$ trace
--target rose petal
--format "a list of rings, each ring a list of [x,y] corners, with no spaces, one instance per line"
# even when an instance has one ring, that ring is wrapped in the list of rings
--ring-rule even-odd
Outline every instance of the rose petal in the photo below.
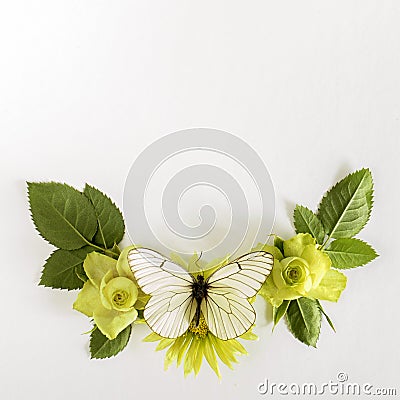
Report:
[[[89,317],[93,317],[93,311],[96,306],[100,302],[99,291],[90,281],[86,281],[82,289],[79,293],[77,298],[73,305],[73,309],[74,309],[84,314]]]
[[[308,292],[307,297],[310,297],[322,300],[326,300],[330,301],[337,302],[343,290],[345,289],[347,281],[347,277],[338,271],[331,268],[324,276],[318,286]]]
[[[108,304],[110,304],[112,308],[121,311],[129,311],[136,301],[138,296],[138,290],[136,286],[133,281],[125,277],[117,277],[110,280],[105,286],[102,291],[102,293]],[[115,303],[114,297],[117,292],[126,294],[125,303],[119,305]]]
[[[316,245],[316,240],[309,234],[300,233],[290,239],[283,242],[284,254],[285,257],[289,257],[291,256],[298,257],[302,257],[302,253],[306,245]]]
[[[278,289],[274,283],[271,274],[264,283],[258,293],[274,306],[278,307],[282,304],[283,299],[278,296]]]
[[[111,269],[115,268],[117,261],[107,256],[94,252],[87,254],[84,262],[83,267],[90,281],[98,288],[100,288],[101,281],[105,274]]]
[[[132,310],[127,312],[122,312],[114,310],[109,310],[101,306],[98,306],[92,315],[97,326],[100,330],[107,338],[111,340],[115,339],[120,332],[136,320],[138,314],[136,309],[132,308]]]
[[[128,252],[133,249],[138,247],[134,245],[133,245],[125,248],[124,248],[119,257],[116,266],[117,272],[118,270],[118,275],[121,276],[134,280],[134,276],[129,266],[128,259]]]
[[[109,270],[102,278],[99,290],[100,298],[102,303],[104,307],[110,310],[113,308],[112,303],[104,294],[104,289],[110,280],[114,279],[115,274],[113,270]]]
[[[304,249],[302,256],[308,263],[310,271],[313,281],[313,288],[316,288],[319,284],[321,280],[326,273],[329,269],[331,265],[331,261],[328,255],[322,251],[317,249],[314,245],[307,245]]]
[[[282,275],[282,269],[283,271],[282,264],[276,259],[274,259],[274,265],[272,270],[272,274],[269,276],[272,276],[273,282],[277,288],[281,288],[286,286],[286,283]]]
[[[273,255],[274,259],[279,261],[283,259],[283,256],[279,248],[277,248],[277,247],[265,244],[266,245],[260,246],[262,247],[258,250],[262,250],[267,252]]]

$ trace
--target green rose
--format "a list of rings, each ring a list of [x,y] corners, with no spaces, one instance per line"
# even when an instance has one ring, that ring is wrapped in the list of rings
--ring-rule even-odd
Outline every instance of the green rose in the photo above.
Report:
[[[328,255],[318,248],[315,239],[309,234],[300,233],[290,239],[283,242],[283,255],[280,249],[274,246],[264,245],[260,245],[256,248],[270,252],[274,257],[274,264],[272,272],[260,290],[260,294],[266,298],[274,307],[279,307],[284,300],[293,300],[302,297],[308,297],[322,300],[337,301],[346,285],[346,277],[338,271],[331,269],[331,261]]]
[[[83,267],[89,279],[84,285],[75,302],[73,308],[94,319],[95,323],[102,333],[109,339],[114,339],[124,329],[135,321],[138,315],[137,309],[135,307],[138,300],[138,289],[131,271],[124,263],[115,260],[107,256],[93,252],[86,257]]]

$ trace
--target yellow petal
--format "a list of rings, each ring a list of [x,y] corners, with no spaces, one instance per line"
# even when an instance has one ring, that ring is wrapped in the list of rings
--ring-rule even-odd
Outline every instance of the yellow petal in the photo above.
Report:
[[[184,362],[184,375],[187,376],[194,368],[195,357],[197,356],[197,350],[199,346],[199,339],[195,336],[194,336],[186,354]]]
[[[148,301],[150,297],[150,296],[145,294],[140,288],[141,287],[137,287],[138,289],[138,293],[137,300],[134,305],[134,307],[138,310],[143,310]]]
[[[109,310],[105,308],[101,305],[94,311],[93,316],[94,320],[96,324],[100,330],[105,336],[111,340],[116,338],[117,335],[137,318],[137,310],[133,308],[131,311],[126,312],[122,312],[114,310]]]
[[[277,297],[282,299],[283,300],[293,300],[302,297],[302,293],[298,292],[296,287],[286,287],[286,288],[280,289],[278,292]]]
[[[274,259],[279,261],[283,259],[283,256],[279,248],[277,248],[277,247],[265,244],[259,249],[265,251],[273,255]]]
[[[153,342],[161,340],[162,338],[161,336],[154,332],[153,332],[148,335],[148,336],[143,339],[144,342]]]
[[[176,361],[178,356],[181,348],[185,340],[185,336],[180,336],[174,340],[174,342],[169,348],[167,351],[165,356],[164,367],[165,370],[172,364],[175,359]]]
[[[90,281],[98,288],[100,288],[101,281],[106,273],[114,268],[115,268],[117,261],[107,256],[94,252],[87,254],[83,266],[86,273]]]
[[[188,261],[187,266],[187,270],[191,273],[196,273],[201,271],[202,269],[200,265],[204,263],[199,259],[199,256],[196,251],[190,258]]]
[[[330,301],[337,302],[343,290],[345,289],[347,281],[347,277],[338,271],[330,269],[324,276],[318,286],[310,291],[307,296],[310,297],[322,300],[326,300]]]
[[[315,246],[316,241],[310,234],[306,233],[300,233],[290,239],[283,242],[284,254],[285,257],[302,257],[302,253],[304,249],[304,247],[311,244]]]
[[[232,339],[228,341],[230,345],[231,345],[234,350],[235,351],[241,354],[246,355],[248,354],[247,350],[244,347],[240,342],[235,339]]]
[[[248,340],[257,340],[259,339],[257,335],[252,332],[252,327],[251,329],[247,331],[247,332],[240,336],[241,339]]]
[[[270,275],[262,286],[258,294],[262,296],[263,297],[275,307],[279,307],[283,300],[278,294],[278,289],[274,283],[272,276]]]
[[[196,375],[199,373],[202,363],[204,351],[204,338],[197,337],[198,344],[197,349],[194,359],[193,366],[195,374]]]
[[[181,256],[174,252],[170,254],[170,257],[171,261],[172,261],[185,268],[187,268],[187,264]]]
[[[277,288],[285,287],[286,283],[282,275],[282,272],[283,268],[281,262],[276,259],[274,259],[274,263],[271,276],[266,279],[273,279],[273,282]]]
[[[307,292],[312,289],[313,284],[312,277],[310,274],[306,279],[306,281],[304,283],[304,288],[305,292]]]
[[[193,335],[189,334],[187,334],[182,337],[184,337],[184,341],[179,351],[177,358],[177,363],[178,367],[180,365],[185,354],[186,350],[190,344],[193,338]]]
[[[159,342],[159,343],[156,348],[156,351],[160,351],[166,348],[171,345],[174,341],[176,339],[164,338]]]
[[[119,276],[125,277],[129,279],[134,280],[134,277],[132,272],[129,266],[128,259],[128,252],[133,249],[138,247],[134,245],[132,245],[125,248],[124,248],[119,257],[117,262],[116,267]]]
[[[86,281],[82,289],[79,293],[77,298],[73,305],[73,309],[74,309],[84,314],[89,317],[93,317],[93,312],[100,302],[99,290],[90,282],[92,281]]]
[[[302,254],[302,258],[306,260],[309,266],[310,273],[313,281],[313,288],[316,288],[319,284],[321,280],[326,273],[329,269],[331,265],[331,261],[328,255],[320,250],[319,250],[313,245],[307,245],[304,249]]]
[[[223,346],[221,346],[218,339],[214,336],[210,334],[209,337],[210,341],[214,348],[218,356],[224,364],[228,366],[231,369],[233,369],[232,362],[237,362],[237,361],[234,356],[233,356],[224,350]]]
[[[112,269],[111,269],[104,275],[101,281],[99,289],[100,298],[102,303],[104,307],[110,310],[113,308],[112,303],[104,294],[104,289],[109,281],[114,278],[114,273]]]
[[[232,340],[220,341],[222,340],[217,339],[218,345],[220,348],[224,353],[226,357],[228,357],[231,362],[235,362],[236,363],[238,362],[235,356],[236,353],[238,353]]]
[[[207,335],[204,339],[204,350],[203,348],[204,355],[209,365],[219,378],[221,378],[221,376],[215,352],[210,340],[209,335]]]
[[[112,308],[121,311],[128,311],[132,308],[135,303],[137,299],[138,294],[138,290],[136,286],[133,281],[125,277],[117,277],[110,280],[102,289],[102,296],[106,299],[108,304],[110,304]]]

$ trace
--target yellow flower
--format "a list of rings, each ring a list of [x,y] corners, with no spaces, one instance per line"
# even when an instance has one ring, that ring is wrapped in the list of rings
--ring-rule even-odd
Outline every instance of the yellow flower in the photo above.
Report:
[[[233,370],[232,364],[237,363],[236,354],[248,355],[247,351],[237,339],[222,340],[213,335],[208,329],[207,324],[201,315],[199,325],[197,328],[193,322],[185,334],[175,339],[163,338],[156,333],[152,333],[143,340],[146,342],[151,342],[160,341],[155,350],[158,351],[168,348],[165,357],[164,366],[166,370],[175,360],[177,367],[183,362],[184,372],[185,376],[193,372],[196,376],[200,370],[202,363],[204,357],[212,369],[220,379],[221,377],[218,362],[218,358],[226,365]],[[240,339],[249,340],[256,340],[259,338],[250,330],[241,336]]]
[[[80,292],[73,306],[74,309],[92,318],[99,329],[110,340],[115,339],[120,332],[137,319],[139,306],[138,295],[138,289],[130,269],[126,268],[115,260],[107,256],[92,251],[86,258],[83,266],[86,274],[89,278]]]
[[[338,271],[331,269],[331,261],[328,255],[318,248],[316,244],[316,240],[309,234],[300,233],[290,239],[283,242],[283,254],[278,247],[267,245],[260,245],[256,248],[270,252],[274,257],[274,264],[272,272],[263,285],[259,293],[264,297],[275,307],[279,307],[284,300],[293,300],[302,297],[312,298],[322,300],[337,301],[346,285],[346,277]]]

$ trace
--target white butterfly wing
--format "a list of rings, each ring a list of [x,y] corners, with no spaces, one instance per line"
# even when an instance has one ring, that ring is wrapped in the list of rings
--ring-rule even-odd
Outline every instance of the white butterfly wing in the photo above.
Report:
[[[208,279],[207,297],[203,301],[201,305],[201,310],[205,319],[209,329],[214,335],[223,340],[233,339],[245,333],[254,324],[256,316],[253,308],[248,299],[257,293],[273,268],[273,256],[265,251],[257,251],[242,256],[214,272]]]
[[[144,317],[151,329],[162,337],[171,338],[175,338],[181,336],[188,328],[194,316],[196,309],[196,302],[192,295],[192,287],[193,279],[189,273],[181,267],[153,250],[142,248],[129,250],[128,257],[128,262],[138,284],[145,293],[152,296],[146,305],[144,311]]]

